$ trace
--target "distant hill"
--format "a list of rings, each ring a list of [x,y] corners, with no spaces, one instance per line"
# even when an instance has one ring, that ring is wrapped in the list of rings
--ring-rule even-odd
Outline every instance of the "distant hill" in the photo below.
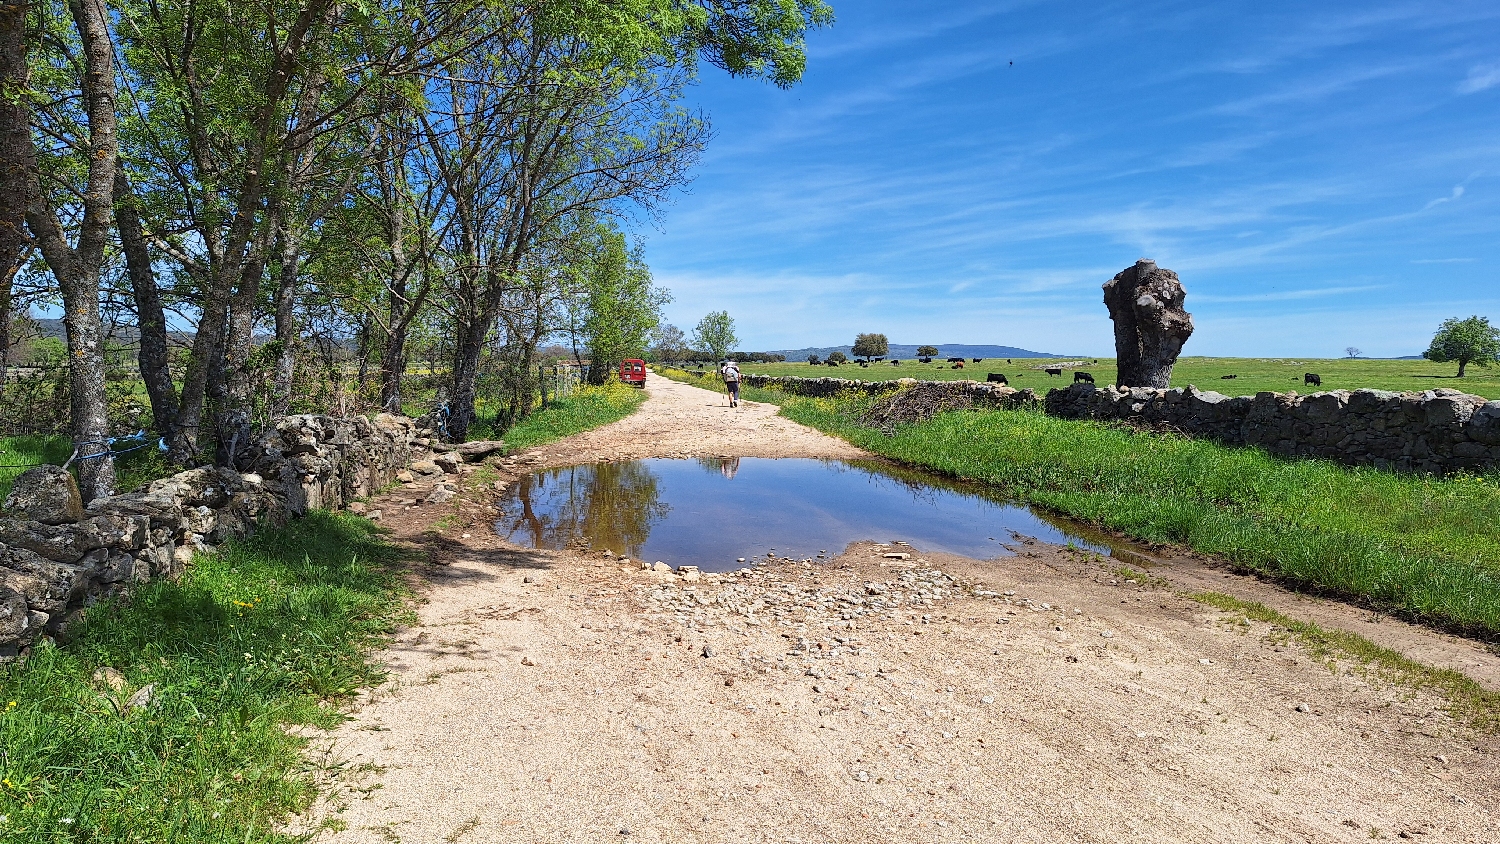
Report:
[[[112,340],[127,345],[133,345],[139,341],[139,330],[133,325],[110,326],[106,324],[104,328],[106,340]],[[66,330],[63,319],[58,318],[33,319],[40,337],[53,337],[66,341]],[[195,338],[195,334],[190,332],[168,331],[168,342],[184,346],[191,346]],[[263,342],[271,338],[257,336],[257,342]]]
[[[939,349],[939,357],[992,358],[1058,358],[1066,355],[1033,351],[1015,347],[995,345],[941,344],[902,344],[890,343],[887,358],[904,359],[916,358],[918,345],[932,345]],[[790,361],[800,361],[815,353],[822,359],[835,350],[853,358],[851,345],[834,347],[808,348],[792,350],[774,350],[770,353],[784,355]]]

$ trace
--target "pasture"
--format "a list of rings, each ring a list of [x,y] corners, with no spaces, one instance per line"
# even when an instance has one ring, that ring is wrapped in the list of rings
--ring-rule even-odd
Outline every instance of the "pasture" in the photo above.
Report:
[[[1193,386],[1230,395],[1250,395],[1262,391],[1309,393],[1324,390],[1368,388],[1395,391],[1423,391],[1447,387],[1500,400],[1500,367],[1485,369],[1470,365],[1466,378],[1456,378],[1457,364],[1438,364],[1424,360],[1183,357],[1177,362],[1171,382],[1173,387]],[[1012,387],[1044,390],[1071,384],[1074,370],[1091,373],[1100,386],[1115,382],[1114,358],[1068,358],[1064,359],[1016,358],[1009,364],[1004,358],[967,361],[960,370],[938,358],[928,365],[904,359],[898,367],[884,361],[863,367],[850,363],[834,367],[809,365],[805,361],[770,364],[742,363],[743,372],[778,376],[833,377],[862,380],[884,380],[908,377],[924,380],[985,380],[988,373],[1003,373]],[[1310,372],[1320,375],[1322,387],[1304,386],[1303,375]],[[1049,376],[1044,369],[1069,364],[1060,376]]]

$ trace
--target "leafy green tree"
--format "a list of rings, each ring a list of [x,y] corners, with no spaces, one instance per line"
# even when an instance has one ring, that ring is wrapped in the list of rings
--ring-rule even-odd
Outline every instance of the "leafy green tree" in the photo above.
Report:
[[[734,332],[734,321],[726,311],[714,311],[706,315],[694,329],[693,340],[694,345],[711,351],[715,362],[726,359],[728,353],[739,341]]]
[[[1492,326],[1487,318],[1475,315],[1466,319],[1450,318],[1443,322],[1423,356],[1427,359],[1436,362],[1459,362],[1457,377],[1464,377],[1467,365],[1471,363],[1484,367],[1500,361],[1500,327]]]
[[[667,324],[661,324],[653,333],[651,352],[655,359],[668,363],[675,363],[684,360],[689,352],[689,348],[686,336],[682,330],[675,325]]]
[[[856,357],[873,358],[886,356],[888,352],[888,342],[885,334],[871,333],[858,334],[851,350]]]
[[[589,381],[601,385],[624,359],[644,355],[649,335],[660,323],[660,307],[671,299],[666,292],[653,286],[650,272],[639,249],[628,249],[624,234],[599,228],[597,251],[582,269],[588,296],[588,312],[584,324],[590,360]]]
[[[847,362],[848,358],[840,351],[834,351],[828,355],[827,360],[828,361],[835,364],[842,364]]]
[[[929,345],[924,345],[917,348],[916,353],[918,357],[934,357],[938,354],[938,350],[936,347]]]
[[[816,366],[821,364],[821,358],[816,354],[812,354],[808,356],[807,362],[811,365]]]

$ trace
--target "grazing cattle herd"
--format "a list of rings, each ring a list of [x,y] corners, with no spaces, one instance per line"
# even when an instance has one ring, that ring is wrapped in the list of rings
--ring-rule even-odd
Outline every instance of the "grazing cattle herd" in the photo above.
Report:
[[[967,364],[978,364],[984,362],[986,358],[977,358],[951,357],[944,359],[950,369],[963,370]],[[1074,365],[1086,365],[1086,361],[1074,361],[1055,366],[1038,367],[1049,376],[1061,376]],[[1090,372],[1073,370],[1072,384],[1084,383],[1097,384],[1095,376]],[[1302,382],[1305,386],[1322,387],[1321,374],[1308,372],[1302,375]],[[986,383],[1009,385],[1009,379],[1004,373],[986,373]],[[857,359],[849,361],[867,369],[870,364],[884,361],[884,358]],[[1238,373],[1218,375],[1220,380],[1234,380],[1240,378]],[[833,367],[840,365],[834,360],[808,362]],[[934,357],[918,357],[916,361],[925,364],[933,363]],[[887,362],[892,366],[902,366],[902,360],[892,358]],[[689,362],[689,365],[702,366],[702,362]],[[1006,359],[1006,364],[1014,364],[1014,359]],[[1096,358],[1093,363],[1099,363]]]

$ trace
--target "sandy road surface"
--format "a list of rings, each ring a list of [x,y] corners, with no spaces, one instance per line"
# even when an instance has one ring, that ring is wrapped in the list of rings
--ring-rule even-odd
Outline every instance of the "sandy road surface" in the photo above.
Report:
[[[1365,841],[1400,837],[1433,842],[1500,842],[1500,745],[1447,717],[1438,698],[1317,660],[1262,626],[1110,572],[1118,564],[1036,543],[1011,559],[981,563],[905,547],[855,544],[830,564],[787,563],[696,583],[643,571],[597,552],[538,552],[506,545],[488,532],[490,477],[453,505],[401,507],[405,489],[380,502],[397,537],[426,547],[419,623],[399,635],[387,655],[392,681],[368,696],[347,724],[317,743],[332,771],[329,795],[307,822],[329,824],[318,840],[333,842],[869,842]],[[774,407],[716,408],[713,393],[653,378],[650,401],[631,419],[501,463],[502,482],[534,467],[624,456],[721,455],[855,456],[851,447],[773,416]],[[1364,623],[1433,656],[1490,671],[1495,660],[1473,645],[1388,622]],[[1272,588],[1203,568],[1190,576],[1257,599],[1276,597]],[[1358,612],[1319,603],[1320,621],[1358,620]],[[1298,600],[1281,595],[1277,603],[1295,614]],[[444,513],[452,527],[426,530]]]

